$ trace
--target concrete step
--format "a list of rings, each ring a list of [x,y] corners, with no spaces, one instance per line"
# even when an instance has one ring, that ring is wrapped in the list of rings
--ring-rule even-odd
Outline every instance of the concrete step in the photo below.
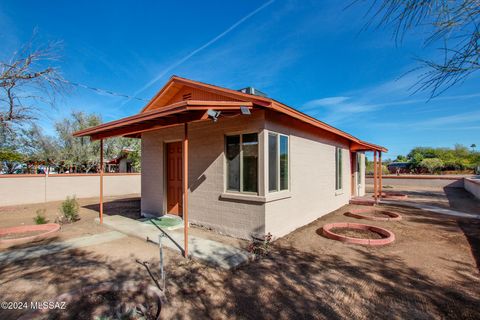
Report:
[[[253,259],[253,255],[244,250],[225,244],[215,241],[194,236],[188,236],[189,246],[189,256],[194,259],[212,266],[227,269],[235,268]],[[164,230],[158,226],[151,224],[117,215],[103,217],[103,224],[107,227],[125,234],[159,244],[159,235],[163,233],[162,244],[166,247],[183,254],[184,248],[184,236],[182,230]],[[99,222],[98,217],[95,221]]]

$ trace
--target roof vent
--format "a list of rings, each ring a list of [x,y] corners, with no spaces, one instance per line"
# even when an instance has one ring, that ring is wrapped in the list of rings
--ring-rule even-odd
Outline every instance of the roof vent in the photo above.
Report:
[[[263,97],[267,97],[267,95],[261,91],[253,87],[247,87],[237,91],[248,94],[255,95]]]
[[[192,97],[192,93],[185,93],[187,94],[183,94],[182,99],[185,100],[190,100]]]

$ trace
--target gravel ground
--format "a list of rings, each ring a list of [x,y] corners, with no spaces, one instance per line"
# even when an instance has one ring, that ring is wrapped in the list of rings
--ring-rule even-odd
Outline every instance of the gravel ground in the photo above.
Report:
[[[321,226],[331,222],[360,222],[343,214],[350,209],[359,206],[346,206],[295,231],[274,243],[268,256],[229,272],[208,267],[195,262],[183,259],[171,251],[165,251],[167,278],[167,301],[162,310],[163,319],[200,319],[204,318],[225,319],[371,319],[387,317],[397,319],[480,319],[480,287],[479,268],[480,226],[478,221],[454,218],[405,207],[383,207],[387,210],[398,212],[404,217],[402,221],[359,221],[386,228],[394,232],[397,240],[393,244],[382,247],[368,247],[342,243],[324,238],[321,234]],[[38,259],[0,266],[0,296],[7,301],[45,301],[62,293],[107,281],[122,282],[129,281],[154,284],[158,278],[158,246],[133,238],[126,238],[78,250],[72,250]],[[433,202],[438,201],[458,210],[473,211],[480,203],[460,190],[432,190],[420,194]],[[103,228],[94,224],[93,219],[97,214],[93,199],[82,204],[82,220],[62,229],[56,241],[81,234],[103,232]],[[36,206],[21,207],[0,208],[0,225],[13,225],[32,222]],[[123,208],[134,216],[138,206],[138,199],[112,199],[118,208]],[[0,319],[15,318],[26,311],[0,310]],[[69,319],[80,319],[68,306],[62,316]],[[92,317],[93,313],[87,307],[82,313],[82,319]],[[52,204],[52,210],[59,205]]]

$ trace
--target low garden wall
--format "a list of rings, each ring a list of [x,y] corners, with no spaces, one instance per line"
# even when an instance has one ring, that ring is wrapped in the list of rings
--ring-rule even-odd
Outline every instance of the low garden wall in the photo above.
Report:
[[[437,187],[441,188],[446,187],[463,188],[464,186],[463,180],[465,176],[456,176],[414,175],[407,175],[393,176],[383,175],[382,178],[382,185],[385,186],[389,185],[402,186],[412,186]],[[366,183],[373,186],[373,177],[367,175]]]
[[[68,196],[74,195],[78,198],[99,197],[100,181],[99,174],[55,174],[49,175],[39,174],[37,175],[0,175],[0,206],[24,204],[63,200]],[[141,177],[139,173],[106,173],[104,176],[104,196],[109,196],[140,193],[141,187]]]
[[[476,178],[465,178],[464,181],[464,188],[478,199],[480,200],[480,178],[474,179]]]

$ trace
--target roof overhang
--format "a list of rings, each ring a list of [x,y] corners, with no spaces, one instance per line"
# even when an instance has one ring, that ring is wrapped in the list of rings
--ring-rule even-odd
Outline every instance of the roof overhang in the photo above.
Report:
[[[373,151],[386,152],[389,150],[384,147],[366,142],[361,140],[359,140],[351,143],[350,150],[353,151]]]
[[[251,110],[253,104],[249,102],[223,101],[208,101],[186,100],[157,109],[103,124],[75,132],[73,136],[78,137],[89,136],[93,140],[97,140],[116,136],[137,137],[143,132],[160,129],[164,127],[181,124],[189,122],[208,120],[208,109],[214,109],[218,111],[222,111],[222,114],[240,114],[240,107],[246,107]]]
[[[160,129],[169,126],[208,119],[207,110],[212,109],[220,111],[224,114],[240,114],[240,107],[267,109],[275,111],[301,121],[316,128],[333,134],[349,141],[351,151],[375,151],[388,152],[386,148],[363,141],[343,131],[280,102],[273,99],[249,94],[176,76],[173,76],[167,83],[147,104],[139,114],[103,124],[73,133],[75,137],[89,136],[94,140],[117,136],[139,137],[142,132]],[[184,85],[221,96],[230,101],[198,100],[186,100],[164,106]]]

